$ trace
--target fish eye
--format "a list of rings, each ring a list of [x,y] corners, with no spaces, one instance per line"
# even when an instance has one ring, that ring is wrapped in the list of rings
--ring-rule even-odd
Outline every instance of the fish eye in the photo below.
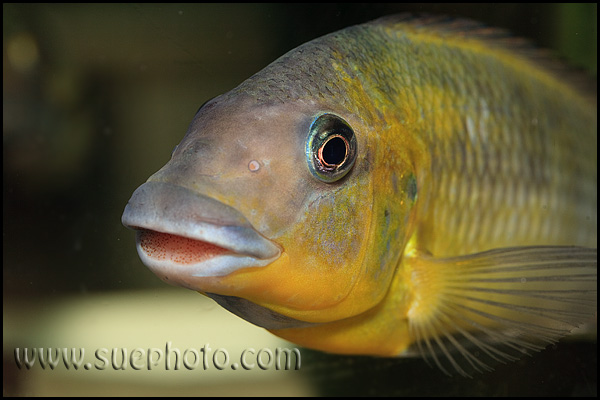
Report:
[[[306,148],[306,154],[309,169],[313,175],[321,181],[329,183],[337,181],[347,174],[353,165],[356,158],[357,148],[357,144],[354,132],[348,123],[340,117],[330,113],[326,113],[317,117],[310,127]]]

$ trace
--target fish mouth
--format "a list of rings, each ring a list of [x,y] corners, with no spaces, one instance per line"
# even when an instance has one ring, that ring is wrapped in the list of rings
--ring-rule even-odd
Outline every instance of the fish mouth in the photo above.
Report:
[[[224,276],[243,268],[267,266],[281,256],[281,249],[277,244],[261,235],[239,211],[216,200],[184,187],[164,182],[146,182],[136,189],[124,210],[121,222],[127,227],[137,231],[136,240],[137,251],[143,263],[162,279],[170,283],[198,290],[197,283],[194,278],[215,277]]]

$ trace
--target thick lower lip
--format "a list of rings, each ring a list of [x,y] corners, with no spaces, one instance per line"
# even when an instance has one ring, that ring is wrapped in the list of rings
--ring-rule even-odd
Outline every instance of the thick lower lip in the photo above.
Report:
[[[197,264],[218,256],[232,252],[227,249],[208,242],[189,238],[177,235],[142,229],[138,231],[136,239],[139,250],[144,253],[146,257],[159,261],[168,261],[184,265],[190,265]]]
[[[242,268],[265,266],[279,257],[281,250],[276,244],[260,235],[244,217],[234,208],[180,186],[162,182],[146,182],[135,191],[125,209],[122,219],[124,225],[137,231],[137,249],[141,259],[149,268],[163,279],[189,287],[193,286],[189,281],[196,277],[224,276]]]

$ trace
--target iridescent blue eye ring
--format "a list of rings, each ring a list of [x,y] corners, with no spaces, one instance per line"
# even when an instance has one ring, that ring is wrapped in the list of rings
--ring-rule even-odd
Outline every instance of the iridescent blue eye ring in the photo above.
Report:
[[[318,116],[310,126],[308,138],[306,145],[306,152],[308,167],[313,176],[324,182],[331,183],[339,180],[349,172],[355,162],[357,151],[357,144],[354,132],[348,123],[340,117],[329,113]]]

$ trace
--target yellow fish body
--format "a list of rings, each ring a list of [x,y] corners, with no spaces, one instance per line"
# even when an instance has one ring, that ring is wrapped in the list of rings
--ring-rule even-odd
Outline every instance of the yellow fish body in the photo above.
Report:
[[[231,91],[204,104],[168,163],[134,193],[123,214],[123,224],[137,230],[137,249],[144,263],[164,281],[204,293],[232,312],[294,343],[329,352],[397,356],[418,350],[445,370],[453,369],[463,374],[546,346],[592,318],[596,311],[597,216],[596,103],[564,82],[559,73],[539,66],[523,46],[469,22],[443,24],[434,18],[415,20],[389,17],[329,34],[292,50]]]

